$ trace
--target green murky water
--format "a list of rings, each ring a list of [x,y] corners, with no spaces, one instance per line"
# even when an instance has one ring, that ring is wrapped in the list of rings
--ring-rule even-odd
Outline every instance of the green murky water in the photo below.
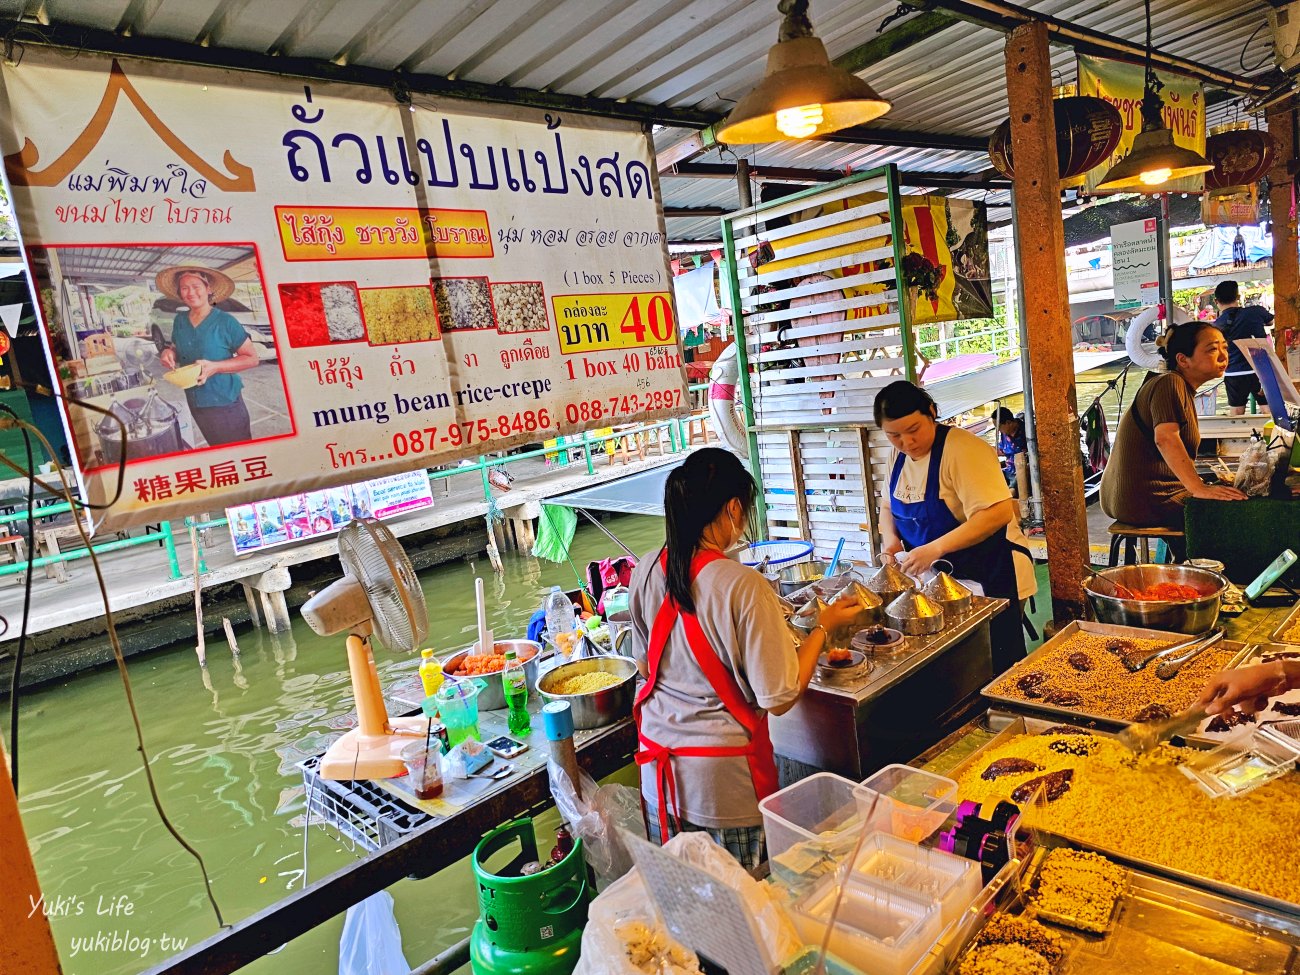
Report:
[[[298,760],[323,750],[352,706],[342,640],[317,637],[296,617],[291,638],[245,629],[236,633],[241,652],[237,668],[224,641],[208,642],[208,675],[198,668],[190,645],[130,661],[134,690],[164,807],[181,832],[204,856],[226,920],[242,919],[301,888],[304,868],[304,804]],[[195,863],[164,830],[150,802],[117,672],[110,667],[24,696],[21,714],[21,810],[66,975],[135,975],[217,930]],[[486,561],[445,565],[422,575],[431,616],[429,644],[443,651],[469,644],[474,629],[473,578],[485,574],[494,630],[520,634],[551,585],[576,586],[573,568],[508,555],[505,575],[496,580]],[[422,881],[405,880],[392,888],[407,961],[415,966],[464,937],[478,914],[466,861]],[[331,975],[337,971],[341,915],[244,970],[279,975]],[[315,826],[306,841],[306,870],[319,879],[363,855]],[[643,552],[662,542],[662,519],[624,516],[608,524],[634,551]],[[584,523],[573,545],[573,560],[581,569],[589,560],[618,553],[604,534]],[[375,648],[384,681],[411,675],[419,660]]]

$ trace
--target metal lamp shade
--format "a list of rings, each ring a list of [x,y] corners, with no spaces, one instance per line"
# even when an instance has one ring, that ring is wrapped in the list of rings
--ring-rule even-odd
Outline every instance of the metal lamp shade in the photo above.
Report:
[[[752,91],[739,101],[717,132],[718,141],[733,144],[747,144],[786,141],[794,138],[778,129],[776,115],[778,111],[812,105],[821,105],[823,119],[806,137],[814,137],[872,121],[888,112],[891,106],[863,80],[848,72],[831,65],[824,44],[817,37],[799,37],[778,43],[770,49],[764,78]]]
[[[1215,167],[1199,153],[1176,144],[1171,130],[1164,127],[1143,130],[1136,136],[1131,152],[1111,169],[1098,187],[1098,190],[1139,192],[1152,194],[1162,192],[1169,181],[1210,171]],[[1142,173],[1169,169],[1169,175],[1162,182],[1153,184],[1142,181]]]

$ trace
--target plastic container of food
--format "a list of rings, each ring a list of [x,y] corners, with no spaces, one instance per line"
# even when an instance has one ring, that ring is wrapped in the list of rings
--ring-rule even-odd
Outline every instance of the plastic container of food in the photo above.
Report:
[[[1260,727],[1248,737],[1231,741],[1198,755],[1178,768],[1212,798],[1241,796],[1297,768],[1300,757],[1300,742],[1274,727]]]
[[[936,900],[856,875],[849,876],[828,945],[828,951],[861,971],[879,975],[907,975],[936,942],[943,929],[941,908]],[[789,913],[806,944],[822,944],[835,905],[838,887],[833,878],[828,878],[795,904]]]
[[[955,810],[957,805],[957,783],[951,779],[905,765],[896,764],[886,766],[863,782],[854,792],[862,818],[868,822],[868,828],[888,833],[916,843],[922,842],[935,832]]]
[[[983,885],[979,862],[925,847],[886,833],[876,832],[865,838],[852,874],[872,879],[886,886],[892,885],[919,896],[932,898],[940,903],[943,925],[947,925],[961,916],[978,895]]]
[[[769,857],[774,861],[794,845],[811,842],[819,848],[832,849],[841,855],[850,853],[856,840],[856,827],[860,827],[859,807],[855,797],[856,785],[852,781],[827,772],[820,772],[800,780],[759,802],[759,807],[763,817]]]

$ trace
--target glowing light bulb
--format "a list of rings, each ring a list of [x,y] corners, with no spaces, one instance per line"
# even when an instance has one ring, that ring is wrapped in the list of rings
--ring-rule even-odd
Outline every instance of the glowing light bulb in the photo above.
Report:
[[[792,138],[805,138],[815,133],[824,120],[823,108],[819,102],[813,104],[778,110],[775,115],[777,129],[783,134]]]
[[[1146,185],[1159,185],[1169,180],[1172,174],[1172,170],[1168,168],[1163,168],[1142,172],[1139,177],[1140,181]]]

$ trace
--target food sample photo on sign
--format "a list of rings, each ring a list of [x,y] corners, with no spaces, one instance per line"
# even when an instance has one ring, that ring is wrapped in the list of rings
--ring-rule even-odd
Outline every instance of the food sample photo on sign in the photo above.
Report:
[[[632,123],[438,99],[397,104],[386,91],[194,67],[89,57],[73,61],[36,49],[0,70],[5,98],[0,143],[52,365],[68,407],[65,416],[87,500],[111,500],[124,464],[121,498],[102,521],[119,526],[302,495],[622,422],[678,415],[685,409],[685,380],[656,175],[647,134]],[[277,537],[311,524],[311,512],[246,512],[241,525]]]

